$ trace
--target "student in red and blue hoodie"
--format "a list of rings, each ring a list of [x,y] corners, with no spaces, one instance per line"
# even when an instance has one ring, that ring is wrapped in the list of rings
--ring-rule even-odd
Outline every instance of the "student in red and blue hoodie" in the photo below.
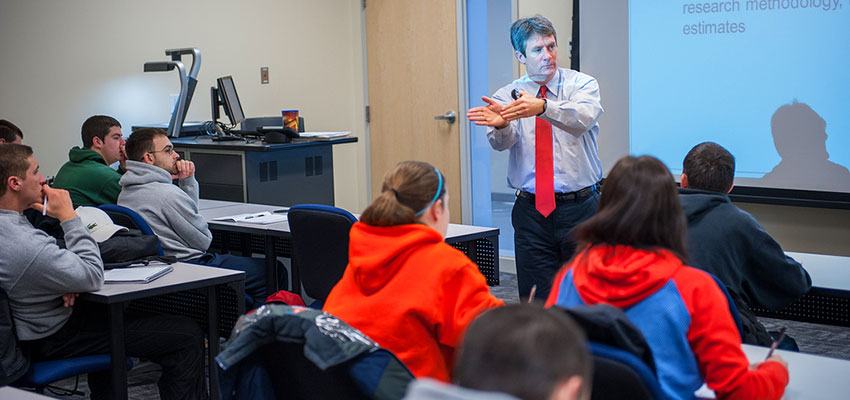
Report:
[[[789,380],[786,363],[778,354],[752,368],[741,348],[740,336],[730,314],[726,298],[712,278],[704,272],[686,265],[686,224],[672,176],[664,164],[650,156],[628,157],[619,160],[604,183],[597,214],[577,227],[575,233],[582,249],[556,276],[547,304],[567,307],[603,303],[621,308],[643,333],[652,351],[661,388],[672,399],[694,398],[694,392],[705,382],[722,399],[780,399]]]

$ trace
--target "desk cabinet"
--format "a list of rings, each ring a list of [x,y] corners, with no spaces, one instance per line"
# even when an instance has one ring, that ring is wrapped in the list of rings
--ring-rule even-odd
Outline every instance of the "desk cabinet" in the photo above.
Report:
[[[288,206],[307,203],[334,205],[333,173],[333,144],[355,142],[357,138],[347,138],[325,141],[297,139],[292,143],[285,144],[245,143],[241,141],[215,142],[206,137],[172,138],[175,149],[184,158],[196,164],[196,177],[200,186],[200,197],[206,199]]]

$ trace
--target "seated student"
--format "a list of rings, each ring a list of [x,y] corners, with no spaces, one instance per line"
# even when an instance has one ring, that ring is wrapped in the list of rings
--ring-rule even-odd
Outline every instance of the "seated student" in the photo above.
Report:
[[[199,213],[198,205],[199,197],[198,183],[194,176],[195,166],[191,161],[180,160],[164,130],[151,128],[136,130],[126,142],[127,170],[120,181],[122,187],[117,204],[134,210],[144,219],[159,238],[165,255],[175,257],[180,260],[204,265],[217,266],[245,271],[245,291],[249,299],[247,306],[251,310],[262,305],[266,292],[265,260],[258,258],[206,253],[213,238],[206,221]],[[178,185],[172,184],[172,179],[178,179]]]
[[[575,234],[583,249],[558,273],[546,304],[566,307],[604,303],[623,309],[628,318],[643,332],[652,352],[662,390],[672,399],[693,398],[696,390],[705,382],[721,398],[744,399],[780,399],[789,380],[785,361],[776,355],[752,368],[741,348],[741,339],[731,316],[725,296],[712,278],[703,271],[686,266],[686,221],[679,202],[675,184],[669,171],[660,161],[650,156],[628,157],[618,160],[602,187],[598,213],[577,227]]]
[[[98,206],[102,204],[115,204],[121,188],[119,181],[125,169],[126,156],[124,152],[124,141],[120,123],[112,117],[100,115],[89,117],[83,124],[81,131],[82,142],[84,147],[73,147],[69,152],[69,161],[62,166],[55,178],[54,187],[64,189],[70,193],[74,206]],[[118,172],[109,166],[115,162],[119,162]]]
[[[4,119],[0,119],[0,144],[8,143],[21,144],[23,135],[22,131],[14,124],[9,121]]]
[[[735,159],[726,149],[716,143],[704,142],[691,149],[684,159],[679,196],[688,224],[688,259],[690,265],[712,273],[725,284],[743,317],[746,343],[770,345],[773,340],[751,312],[749,307],[762,307],[771,310],[777,310],[800,298],[811,288],[811,278],[802,266],[792,258],[786,255],[781,247],[752,216],[731,203],[727,194],[732,190],[735,166]]]
[[[102,287],[104,271],[97,244],[75,212],[68,192],[46,186],[30,147],[16,144],[0,145],[0,240],[6,250],[0,252],[0,286],[7,292],[20,346],[28,350],[32,361],[38,361],[107,353],[109,349],[109,332],[104,308],[90,303],[75,303],[76,293],[97,290]],[[162,399],[205,399],[203,332],[192,320],[181,316],[153,316],[129,314],[125,318],[125,343],[127,356],[149,359],[163,367],[158,385]],[[61,221],[67,249],[60,249],[53,238],[31,226],[20,213],[29,206],[42,213],[43,197],[47,197],[47,214]],[[95,397],[105,397],[108,390],[109,370],[89,375],[89,385]]]
[[[62,238],[64,234],[61,227],[59,220],[43,214],[31,208],[27,208],[23,213],[27,220],[36,228],[44,231],[55,238]],[[5,144],[22,144],[23,133],[14,123],[0,118],[0,145]]]
[[[452,399],[535,400],[566,400],[589,399],[592,364],[583,331],[565,313],[535,305],[516,304],[487,311],[469,325],[463,339],[453,373],[454,386],[425,378],[413,382],[408,388],[406,400]]]
[[[489,293],[485,278],[464,254],[445,243],[444,238],[449,222],[448,193],[444,184],[444,177],[436,168],[424,162],[406,161],[399,164],[385,175],[381,194],[368,206],[350,232],[349,263],[341,279],[328,295],[323,310],[336,316],[362,332],[396,355],[416,377],[429,377],[448,382],[454,358],[454,351],[466,327],[481,311],[504,304]]]

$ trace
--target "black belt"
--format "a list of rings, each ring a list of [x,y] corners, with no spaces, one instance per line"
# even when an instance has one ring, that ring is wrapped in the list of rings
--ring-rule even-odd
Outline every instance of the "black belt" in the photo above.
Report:
[[[555,201],[566,201],[580,199],[590,196],[595,191],[601,186],[601,181],[593,185],[583,188],[577,191],[566,193],[555,193]],[[535,194],[525,191],[517,190],[516,195],[517,197],[521,197],[533,201],[535,200]]]

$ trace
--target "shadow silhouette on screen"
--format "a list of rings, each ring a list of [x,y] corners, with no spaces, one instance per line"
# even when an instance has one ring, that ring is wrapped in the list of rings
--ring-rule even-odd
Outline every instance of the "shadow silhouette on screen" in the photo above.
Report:
[[[782,159],[773,169],[762,178],[762,183],[771,187],[829,191],[850,191],[850,169],[829,160],[829,154],[826,149],[826,121],[805,103],[795,102],[778,107],[771,119],[771,128],[776,150]]]

